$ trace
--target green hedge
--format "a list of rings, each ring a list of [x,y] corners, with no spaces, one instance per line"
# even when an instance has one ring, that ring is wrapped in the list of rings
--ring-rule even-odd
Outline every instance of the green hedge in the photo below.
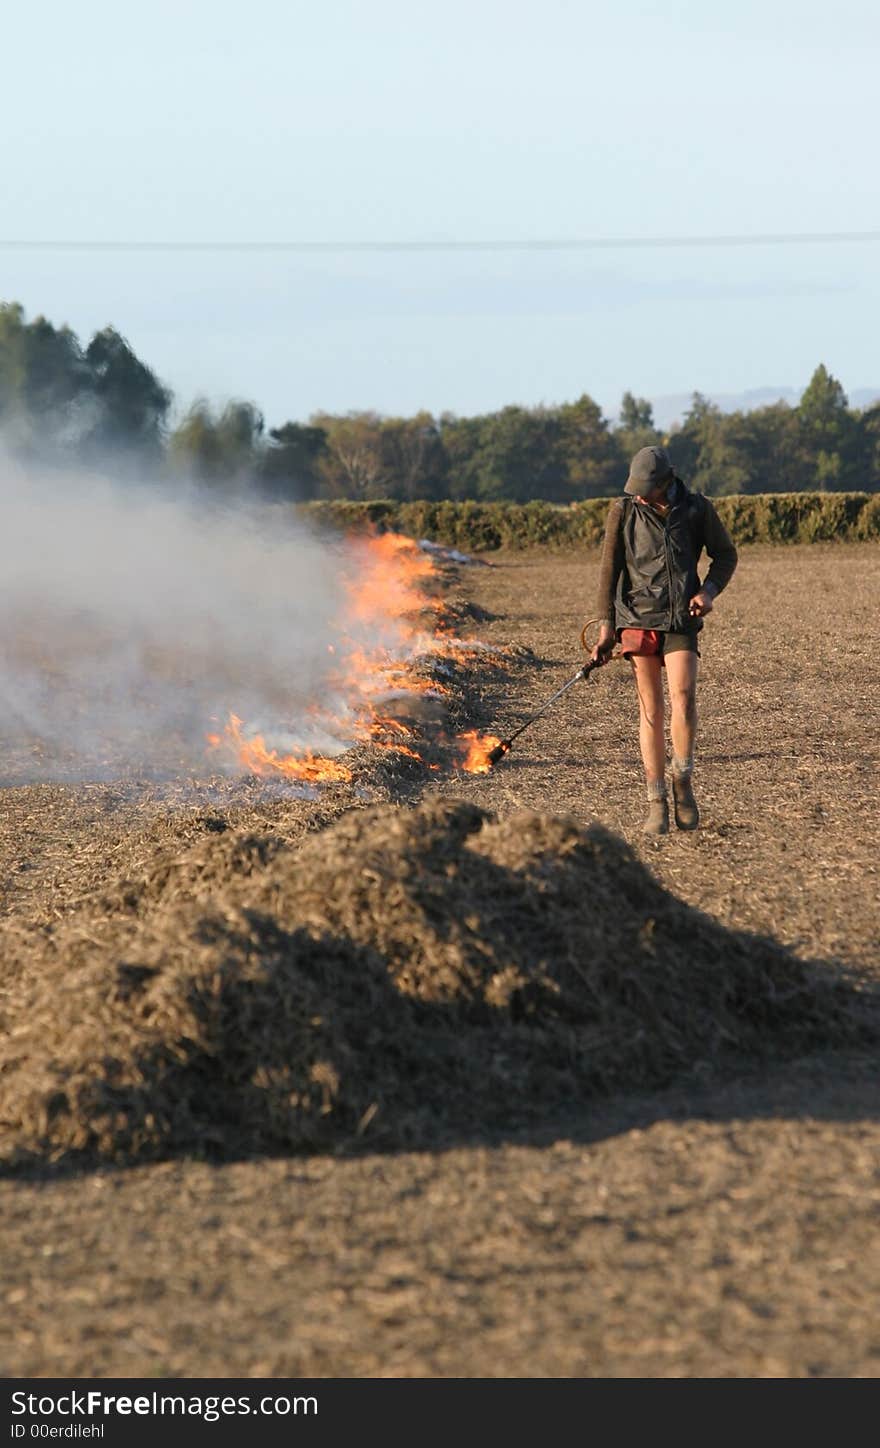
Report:
[[[576,543],[595,545],[601,541],[609,499],[594,499],[563,506],[536,500],[525,504],[464,502],[322,501],[298,505],[298,511],[314,524],[344,531],[396,531],[413,538],[423,538],[464,551],[487,552],[502,548],[516,549],[540,545],[564,547]],[[729,496],[712,500],[736,543],[843,541],[880,539],[880,493],[791,493]]]

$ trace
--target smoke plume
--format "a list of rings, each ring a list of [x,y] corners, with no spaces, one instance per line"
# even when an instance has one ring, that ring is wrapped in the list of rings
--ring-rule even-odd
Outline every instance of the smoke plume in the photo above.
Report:
[[[332,544],[308,533],[285,506],[249,503],[131,482],[116,483],[102,475],[34,469],[0,453],[0,781],[8,785],[42,779],[79,779],[215,771],[205,739],[232,711],[277,747],[337,754],[346,744],[311,717],[310,704],[327,692],[335,628],[351,559],[344,543]]]

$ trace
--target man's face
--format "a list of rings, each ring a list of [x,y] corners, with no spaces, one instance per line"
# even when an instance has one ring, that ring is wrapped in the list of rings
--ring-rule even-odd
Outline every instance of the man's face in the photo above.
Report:
[[[665,504],[671,479],[667,479],[662,483],[656,485],[643,495],[643,501],[653,506]]]

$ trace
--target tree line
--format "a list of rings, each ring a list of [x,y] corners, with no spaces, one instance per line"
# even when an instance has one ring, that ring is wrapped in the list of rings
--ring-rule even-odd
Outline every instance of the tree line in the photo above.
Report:
[[[590,395],[557,406],[511,407],[465,418],[449,413],[394,417],[371,411],[323,413],[268,429],[257,405],[240,399],[218,407],[198,398],[173,427],[169,421],[174,395],[111,326],[96,333],[85,347],[67,326],[56,328],[42,316],[29,321],[19,303],[0,304],[0,428],[7,450],[46,462],[97,464],[111,455],[118,465],[191,478],[216,488],[249,487],[277,499],[546,501],[558,504],[619,493],[631,455],[645,444],[662,443],[688,485],[715,496],[810,491],[877,491],[880,487],[880,401],[863,410],[851,409],[841,383],[820,363],[796,406],[784,403],[728,414],[697,392],[683,420],[665,435],[655,424],[650,401],[624,393],[618,418],[610,422]]]

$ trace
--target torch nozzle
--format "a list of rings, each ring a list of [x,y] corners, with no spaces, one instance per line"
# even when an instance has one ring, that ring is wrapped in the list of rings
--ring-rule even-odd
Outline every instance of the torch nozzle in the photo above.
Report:
[[[511,741],[503,740],[488,753],[488,762],[491,767],[502,759],[511,748]]]

